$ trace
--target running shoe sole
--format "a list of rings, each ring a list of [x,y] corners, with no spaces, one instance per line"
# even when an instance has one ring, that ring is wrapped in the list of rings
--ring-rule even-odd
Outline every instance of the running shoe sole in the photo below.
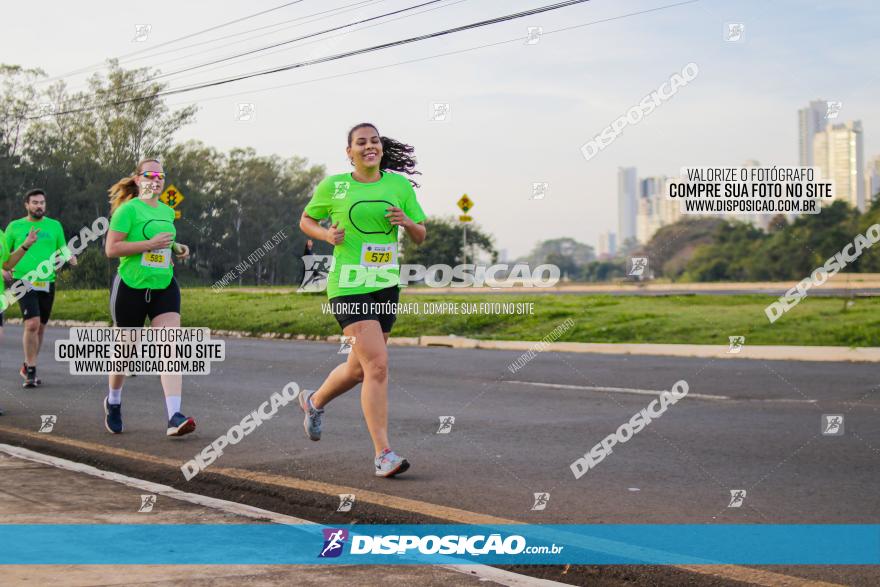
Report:
[[[166,435],[169,436],[182,436],[188,434],[192,432],[196,429],[196,424],[193,418],[189,417],[182,424],[175,429],[168,428]]]
[[[103,403],[105,414],[105,422],[104,420],[105,428],[112,434],[121,434],[124,430],[124,424],[122,428],[118,433],[113,431],[109,426],[107,422],[107,417],[109,414],[108,404],[105,397],[105,401]]]
[[[39,378],[35,378],[32,383],[28,381],[26,371],[21,368],[19,372],[24,380],[23,387],[26,388],[34,388],[40,386],[42,382]]]
[[[410,465],[406,459],[403,459],[396,469],[393,469],[392,471],[385,473],[376,472],[376,476],[384,478],[390,478],[402,473],[409,469]]]
[[[301,408],[304,413],[303,425],[305,433],[308,438],[313,441],[320,441],[320,435],[318,438],[314,438],[309,432],[309,428],[308,424],[309,414],[307,403],[306,403],[311,394],[310,394],[305,390],[301,390],[299,394],[299,404]]]

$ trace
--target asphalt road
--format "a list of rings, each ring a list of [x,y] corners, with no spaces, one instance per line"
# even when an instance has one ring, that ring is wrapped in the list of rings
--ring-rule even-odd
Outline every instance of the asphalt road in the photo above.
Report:
[[[880,425],[880,386],[877,365],[541,353],[513,375],[506,367],[522,353],[484,350],[390,347],[390,433],[393,447],[413,464],[409,472],[395,481],[372,477],[372,452],[356,389],[327,406],[323,440],[311,443],[303,434],[301,411],[292,405],[262,425],[209,467],[238,469],[336,485],[426,503],[425,510],[402,511],[357,503],[351,514],[359,521],[419,522],[431,518],[432,505],[533,523],[880,523]],[[58,416],[52,439],[71,439],[184,463],[289,382],[314,390],[331,368],[344,359],[334,344],[244,339],[227,339],[227,361],[214,365],[210,376],[184,378],[183,412],[197,419],[198,431],[181,439],[165,439],[165,409],[158,376],[129,378],[123,396],[126,433],[111,437],[102,425],[106,377],[69,375],[66,364],[54,362],[52,342],[67,330],[49,329],[39,370],[44,386],[34,390],[22,389],[16,366],[20,364],[20,326],[8,326],[0,348],[0,404],[7,413],[0,419],[0,442],[14,442],[174,484],[187,490],[223,493],[223,483],[204,474],[186,484],[179,471],[126,460],[123,452],[104,457],[88,449],[17,438],[10,430],[38,431],[41,414]],[[654,394],[684,379],[691,392],[578,480],[568,466],[651,401]],[[254,505],[307,515],[323,510],[328,520],[342,514],[326,513],[339,499],[304,500],[265,491]],[[872,584],[880,575],[875,569],[788,568],[780,572],[856,584]],[[843,436],[821,435],[822,414],[844,414]],[[227,484],[225,498],[252,499],[248,481]],[[532,511],[536,492],[550,493],[546,510]],[[747,490],[741,507],[729,507],[732,490]],[[450,433],[437,434],[441,417],[455,416]]]

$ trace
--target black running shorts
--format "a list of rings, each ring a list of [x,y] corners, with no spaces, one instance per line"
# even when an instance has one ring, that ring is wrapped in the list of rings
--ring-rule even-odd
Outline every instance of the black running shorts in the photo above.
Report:
[[[399,299],[399,286],[393,286],[370,293],[334,297],[330,302],[331,308],[337,321],[343,329],[353,323],[365,320],[375,320],[379,322],[383,333],[390,333],[396,318],[397,306]]]
[[[111,290],[110,307],[112,319],[115,326],[124,327],[143,327],[148,316],[151,320],[157,316],[168,312],[180,313],[181,298],[180,289],[174,277],[171,282],[165,289],[139,289],[128,287],[117,273]]]
[[[24,320],[39,317],[41,323],[46,324],[49,320],[54,301],[55,291],[55,282],[49,282],[49,292],[44,291],[28,290],[19,300],[19,306]]]

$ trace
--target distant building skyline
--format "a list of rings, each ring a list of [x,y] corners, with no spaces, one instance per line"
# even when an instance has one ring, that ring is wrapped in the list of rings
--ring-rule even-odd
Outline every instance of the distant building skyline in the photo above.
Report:
[[[864,152],[865,136],[861,120],[835,121],[841,105],[824,100],[811,100],[806,107],[798,109],[798,158],[800,167],[818,167],[823,177],[834,181],[835,199],[845,201],[855,208],[863,212],[869,208],[874,197],[880,190],[880,153],[867,160]],[[644,245],[661,227],[679,220],[681,215],[677,204],[665,197],[665,184],[669,179],[662,175],[638,179],[636,166],[618,167],[618,190],[617,197],[618,219],[618,242],[622,244],[629,234]],[[763,230],[768,230],[772,215],[750,214],[727,217],[747,222]],[[758,160],[748,159],[742,163],[742,167],[756,167],[762,165]],[[600,238],[600,251],[602,242],[608,233],[601,233]]]
[[[852,120],[838,124],[828,124],[823,131],[816,133],[813,145],[814,165],[822,170],[823,178],[832,180],[834,184],[834,200],[844,201],[861,211],[866,210],[863,140],[863,131],[861,121]]]
[[[637,189],[637,167],[619,167],[618,172],[618,224],[617,237],[621,245],[625,244],[627,240],[636,237]]]
[[[798,109],[798,139],[799,165],[803,167],[810,167],[814,166],[814,138],[817,133],[823,131],[827,122],[828,103],[824,100],[813,100],[804,108]]]
[[[597,250],[597,258],[600,260],[606,260],[614,257],[617,251],[616,240],[616,233],[610,231],[606,231],[599,234],[599,238]]]
[[[870,206],[870,204],[880,191],[880,155],[876,155],[867,163],[865,174],[865,189],[866,205]]]

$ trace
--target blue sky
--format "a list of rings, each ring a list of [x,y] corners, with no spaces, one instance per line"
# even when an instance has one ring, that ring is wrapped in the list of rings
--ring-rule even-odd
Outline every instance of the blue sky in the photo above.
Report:
[[[169,98],[170,104],[200,103],[196,122],[179,135],[181,139],[195,138],[222,149],[251,146],[261,153],[304,156],[334,173],[348,169],[344,151],[347,127],[364,120],[374,121],[383,133],[415,145],[423,173],[419,196],[428,215],[456,213],[455,202],[466,191],[477,204],[471,213],[512,256],[526,253],[537,241],[566,235],[595,246],[599,232],[616,228],[616,167],[637,165],[640,175],[675,174],[682,166],[737,165],[750,158],[768,165],[797,165],[796,110],[812,99],[841,100],[840,120],[861,119],[865,128],[865,158],[880,154],[880,109],[877,105],[880,6],[873,2],[704,1],[543,36],[536,46],[521,41],[308,84],[291,84],[526,36],[527,26],[542,26],[544,32],[671,4],[675,2],[594,0],[585,4],[449,37]],[[3,62],[40,67],[55,76],[139,49],[181,46],[165,42],[194,31],[283,3],[279,0],[243,2],[159,1],[138,4],[98,1],[78,4],[73,14],[69,3],[18,3],[6,7],[2,26]],[[187,78],[187,83],[406,37],[550,3],[471,0],[405,19]],[[581,155],[579,147],[690,61],[699,64],[699,76],[589,162]],[[335,17],[212,51],[214,44],[126,64],[132,66],[151,64],[165,71],[416,3],[387,0]],[[191,39],[191,43],[351,3],[308,0],[262,17]],[[427,116],[432,102],[449,102],[452,116],[448,122],[431,122]],[[730,44],[722,36],[727,21],[745,24],[744,42]],[[234,120],[239,103],[254,103],[257,117],[248,123]],[[145,43],[132,43],[135,23],[150,23],[153,30]],[[542,200],[530,200],[531,182],[550,182],[550,194]],[[72,88],[83,84],[81,76],[69,78]]]

